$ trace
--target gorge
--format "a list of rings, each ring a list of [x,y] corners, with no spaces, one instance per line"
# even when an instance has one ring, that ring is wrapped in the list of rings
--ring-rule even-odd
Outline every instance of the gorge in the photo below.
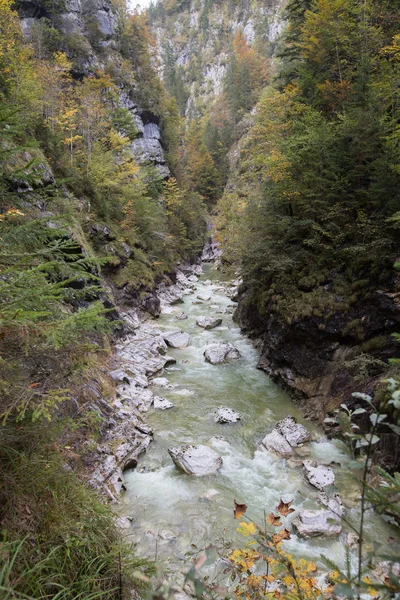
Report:
[[[398,346],[400,317],[398,267],[400,198],[399,141],[400,15],[395,1],[381,0],[159,0],[140,13],[130,10],[123,0],[0,0],[0,524],[0,592],[5,599],[109,600],[191,598],[392,598],[399,593],[400,407]]]

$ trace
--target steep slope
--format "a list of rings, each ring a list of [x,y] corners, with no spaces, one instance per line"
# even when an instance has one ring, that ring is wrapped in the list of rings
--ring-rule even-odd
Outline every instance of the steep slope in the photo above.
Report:
[[[249,45],[258,49],[263,56],[271,58],[274,54],[279,34],[283,27],[282,9],[285,4],[284,0],[241,2],[221,0],[190,0],[182,2],[158,2],[149,8],[149,22],[157,39],[161,64],[160,72],[169,92],[176,97],[182,114],[189,118],[202,116],[208,112],[215,99],[223,90],[224,82],[232,52],[232,42],[238,30],[242,30]]]

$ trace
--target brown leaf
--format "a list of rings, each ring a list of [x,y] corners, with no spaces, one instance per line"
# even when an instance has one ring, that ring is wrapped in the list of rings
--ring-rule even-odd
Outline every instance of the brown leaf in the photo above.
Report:
[[[280,515],[276,516],[272,513],[270,513],[267,519],[269,523],[275,527],[278,527],[282,525],[282,523],[280,520]]]
[[[292,508],[290,508],[291,503],[292,505],[293,500],[291,501],[286,503],[281,500],[283,499],[280,499],[280,503],[279,504],[276,508],[282,516],[287,516],[296,511]]]
[[[36,387],[40,386],[40,382],[34,382],[36,383],[32,383],[27,387],[30,389],[36,388]]]
[[[234,500],[235,507],[234,512],[234,517],[235,519],[239,519],[246,513],[248,506],[245,504],[241,504],[237,502],[236,497]]]
[[[275,544],[277,544],[283,541],[283,540],[287,540],[291,539],[290,532],[286,529],[284,529],[280,531],[272,537],[272,542]]]

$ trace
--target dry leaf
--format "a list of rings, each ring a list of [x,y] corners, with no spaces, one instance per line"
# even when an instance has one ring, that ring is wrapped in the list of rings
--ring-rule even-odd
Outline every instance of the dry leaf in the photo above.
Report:
[[[246,513],[248,506],[245,504],[241,504],[237,502],[236,497],[234,500],[235,507],[234,512],[234,517],[235,519],[239,519]]]
[[[291,501],[286,503],[281,500],[283,499],[280,499],[280,503],[279,504],[276,508],[282,516],[287,516],[296,511],[292,508],[290,508],[291,503],[292,505],[293,500]]]
[[[271,512],[268,516],[268,522],[275,527],[278,527],[282,525],[282,523],[280,520],[280,515],[276,516],[272,513]]]

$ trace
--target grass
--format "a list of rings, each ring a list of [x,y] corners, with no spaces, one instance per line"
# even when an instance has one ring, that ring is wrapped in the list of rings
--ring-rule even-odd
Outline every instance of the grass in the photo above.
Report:
[[[17,599],[90,600],[100,598],[104,600],[122,600],[129,597],[130,590],[144,584],[134,582],[133,573],[138,570],[147,576],[152,570],[150,564],[135,557],[130,546],[122,541],[111,510],[98,499],[94,491],[88,489],[73,472],[68,469],[57,449],[57,431],[49,425],[24,423],[19,425],[9,425],[1,429],[0,464],[0,517],[2,533],[0,544],[0,593],[2,600]]]

